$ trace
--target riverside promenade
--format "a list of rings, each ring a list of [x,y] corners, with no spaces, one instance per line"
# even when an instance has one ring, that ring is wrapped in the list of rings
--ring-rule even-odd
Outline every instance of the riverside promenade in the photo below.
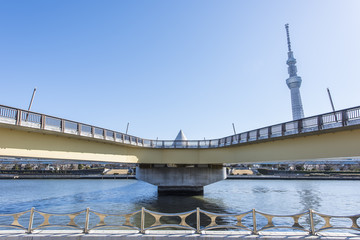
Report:
[[[360,240],[360,235],[350,233],[328,232],[317,233],[316,235],[310,235],[306,233],[298,232],[265,232],[258,235],[254,235],[250,232],[242,231],[230,231],[202,232],[202,234],[196,234],[190,231],[177,230],[171,231],[162,230],[160,231],[147,231],[143,234],[129,230],[124,231],[114,230],[113,231],[109,230],[104,231],[102,230],[95,230],[88,234],[85,234],[78,231],[65,230],[59,231],[42,230],[34,231],[31,235],[17,230],[13,230],[11,231],[0,231],[0,240],[79,240],[133,240],[137,239],[148,240],[172,240],[176,239],[197,240],[243,239],[246,240],[296,240],[300,239],[319,240]]]

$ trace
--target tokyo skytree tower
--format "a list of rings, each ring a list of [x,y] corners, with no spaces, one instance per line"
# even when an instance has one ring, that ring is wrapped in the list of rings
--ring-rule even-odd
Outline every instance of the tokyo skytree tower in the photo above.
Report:
[[[288,51],[288,59],[287,61],[289,77],[286,81],[286,83],[290,90],[291,94],[291,98],[292,110],[293,120],[304,118],[304,113],[301,98],[300,91],[300,87],[302,82],[301,77],[297,76],[297,73],[296,60],[293,55],[293,53],[291,49],[290,37],[289,32],[289,24],[285,25],[287,35]]]

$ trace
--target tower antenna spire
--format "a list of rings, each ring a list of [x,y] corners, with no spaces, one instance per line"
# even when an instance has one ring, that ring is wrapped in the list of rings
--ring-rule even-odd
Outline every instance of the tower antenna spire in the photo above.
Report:
[[[291,44],[289,30],[289,24],[288,23],[286,24],[285,25],[287,37],[288,51],[291,52]]]
[[[295,60],[294,55],[291,49],[291,46],[289,30],[289,24],[285,24],[286,32],[287,36],[288,52],[288,59],[287,61],[289,78],[285,81],[290,90],[291,94],[291,100],[293,119],[295,120],[299,119],[304,118],[304,114],[303,109],[300,93],[300,88],[302,81],[301,77],[297,75],[296,58]]]

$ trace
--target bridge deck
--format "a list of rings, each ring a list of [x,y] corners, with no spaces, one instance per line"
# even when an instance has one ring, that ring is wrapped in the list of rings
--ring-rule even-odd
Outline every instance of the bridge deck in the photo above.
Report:
[[[315,133],[319,131],[327,131],[327,130],[359,125],[360,129],[360,106],[356,107],[310,117],[302,119],[278,124],[237,134],[218,139],[202,140],[187,140],[183,141],[171,140],[157,140],[145,139],[129,135],[119,132],[68,120],[56,117],[0,105],[0,124],[12,125],[58,133],[62,133],[114,142],[133,146],[151,148],[217,148],[248,143],[252,143],[257,141],[308,133]]]
[[[161,164],[213,164],[251,162],[293,161],[332,158],[355,157],[360,156],[360,107],[352,108],[275,125],[238,134],[219,139],[191,141],[160,141],[144,139],[105,129],[76,122],[4,106],[0,106],[0,156],[92,161]]]

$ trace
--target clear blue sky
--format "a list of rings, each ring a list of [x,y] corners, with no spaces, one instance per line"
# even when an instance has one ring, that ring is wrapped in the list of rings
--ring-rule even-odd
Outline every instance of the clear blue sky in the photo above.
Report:
[[[62,0],[1,0],[0,5],[0,79],[1,83],[0,104],[27,109],[34,86],[38,90],[31,110],[123,132],[130,121],[129,134],[145,138],[174,139],[181,128],[189,139],[217,138],[233,134],[232,123],[236,125],[236,131],[240,132],[291,120],[290,92],[285,83],[287,76],[287,48],[284,24],[289,23],[293,51],[298,62],[298,73],[303,79],[301,91],[305,115],[309,116],[332,111],[325,88],[330,87],[336,110],[360,105],[360,1],[341,0],[335,1],[327,0],[275,1],[261,0],[245,1],[217,0],[130,0],[126,1]]]

